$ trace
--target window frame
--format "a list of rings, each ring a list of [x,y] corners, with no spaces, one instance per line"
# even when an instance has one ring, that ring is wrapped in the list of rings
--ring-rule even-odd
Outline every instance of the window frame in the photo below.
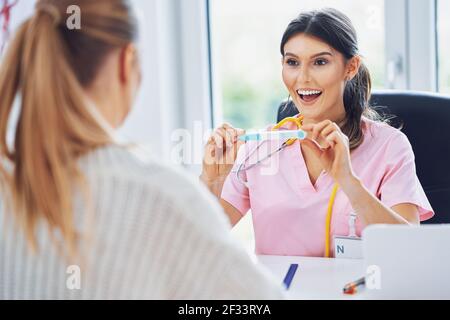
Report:
[[[437,92],[439,77],[438,79],[437,22],[437,0],[390,0],[385,2],[385,28],[386,32],[385,36],[386,42],[386,88],[391,89],[400,89]],[[414,18],[418,16],[422,17],[419,20]],[[393,72],[395,72],[396,77],[393,77]]]

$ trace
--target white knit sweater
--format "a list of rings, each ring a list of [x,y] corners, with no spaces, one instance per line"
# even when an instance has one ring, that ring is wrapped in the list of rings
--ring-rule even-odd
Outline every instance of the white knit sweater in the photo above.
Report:
[[[80,290],[77,281],[78,269],[68,269],[69,263],[60,257],[50,239],[44,223],[37,228],[39,251],[35,255],[29,250],[22,231],[14,228],[10,222],[12,215],[0,204],[0,299],[267,299],[276,299],[285,297],[282,288],[265,270],[254,264],[246,253],[230,236],[230,227],[223,213],[211,194],[196,181],[180,171],[163,165],[154,160],[144,160],[132,152],[121,147],[111,146],[94,151],[80,160],[80,167],[91,188],[94,212],[90,224],[84,200],[77,200],[75,206],[76,225],[82,236],[79,244],[86,262],[74,263],[80,267]]]

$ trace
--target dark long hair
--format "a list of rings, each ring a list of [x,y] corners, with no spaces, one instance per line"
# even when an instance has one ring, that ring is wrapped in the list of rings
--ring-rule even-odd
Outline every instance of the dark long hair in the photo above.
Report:
[[[358,44],[356,31],[348,17],[338,10],[331,8],[302,12],[297,18],[291,21],[283,35],[280,49],[283,56],[285,44],[295,35],[302,33],[316,37],[325,42],[342,54],[347,61],[359,54]],[[362,63],[357,74],[352,80],[348,81],[344,91],[344,103],[346,114],[345,120],[341,125],[341,129],[349,138],[351,151],[356,148],[363,142],[363,133],[361,119],[362,116],[372,119],[377,120],[381,119],[377,112],[370,107],[369,103],[371,92],[371,79],[369,71],[366,66]]]

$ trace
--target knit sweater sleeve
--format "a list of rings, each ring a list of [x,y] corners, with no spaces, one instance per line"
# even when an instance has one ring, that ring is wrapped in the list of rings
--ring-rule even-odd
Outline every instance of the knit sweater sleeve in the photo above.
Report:
[[[198,182],[181,172],[166,172],[164,179],[167,184],[174,187],[166,194],[164,214],[165,227],[169,236],[160,244],[163,248],[165,259],[163,272],[161,269],[161,288],[165,288],[163,294],[164,298],[173,299],[279,299],[284,298],[284,292],[279,282],[275,280],[264,268],[256,264],[239,244],[230,235],[230,225],[225,215],[215,199]],[[153,290],[149,283],[148,290]]]

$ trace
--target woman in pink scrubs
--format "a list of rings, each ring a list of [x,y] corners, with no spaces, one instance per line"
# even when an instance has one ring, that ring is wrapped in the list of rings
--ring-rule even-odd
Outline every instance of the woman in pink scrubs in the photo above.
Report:
[[[324,256],[326,234],[325,227],[328,204],[334,184],[339,186],[333,206],[331,224],[331,235],[347,236],[353,233],[360,237],[363,228],[371,224],[418,224],[422,221],[431,218],[434,214],[416,174],[413,151],[407,137],[400,131],[382,122],[369,105],[371,85],[370,74],[359,56],[356,32],[347,16],[334,9],[325,9],[301,14],[290,23],[282,38],[281,47],[283,80],[292,100],[303,119],[302,129],[308,133],[308,139],[298,141],[257,165],[249,167],[280,146],[284,141],[265,143],[253,154],[260,142],[247,142],[243,147],[237,138],[244,131],[225,124],[216,130],[207,143],[201,179],[219,199],[233,226],[251,209],[255,234],[256,254],[316,256]],[[287,124],[283,129],[297,129],[293,124]],[[352,227],[351,220],[352,216],[357,218]]]

